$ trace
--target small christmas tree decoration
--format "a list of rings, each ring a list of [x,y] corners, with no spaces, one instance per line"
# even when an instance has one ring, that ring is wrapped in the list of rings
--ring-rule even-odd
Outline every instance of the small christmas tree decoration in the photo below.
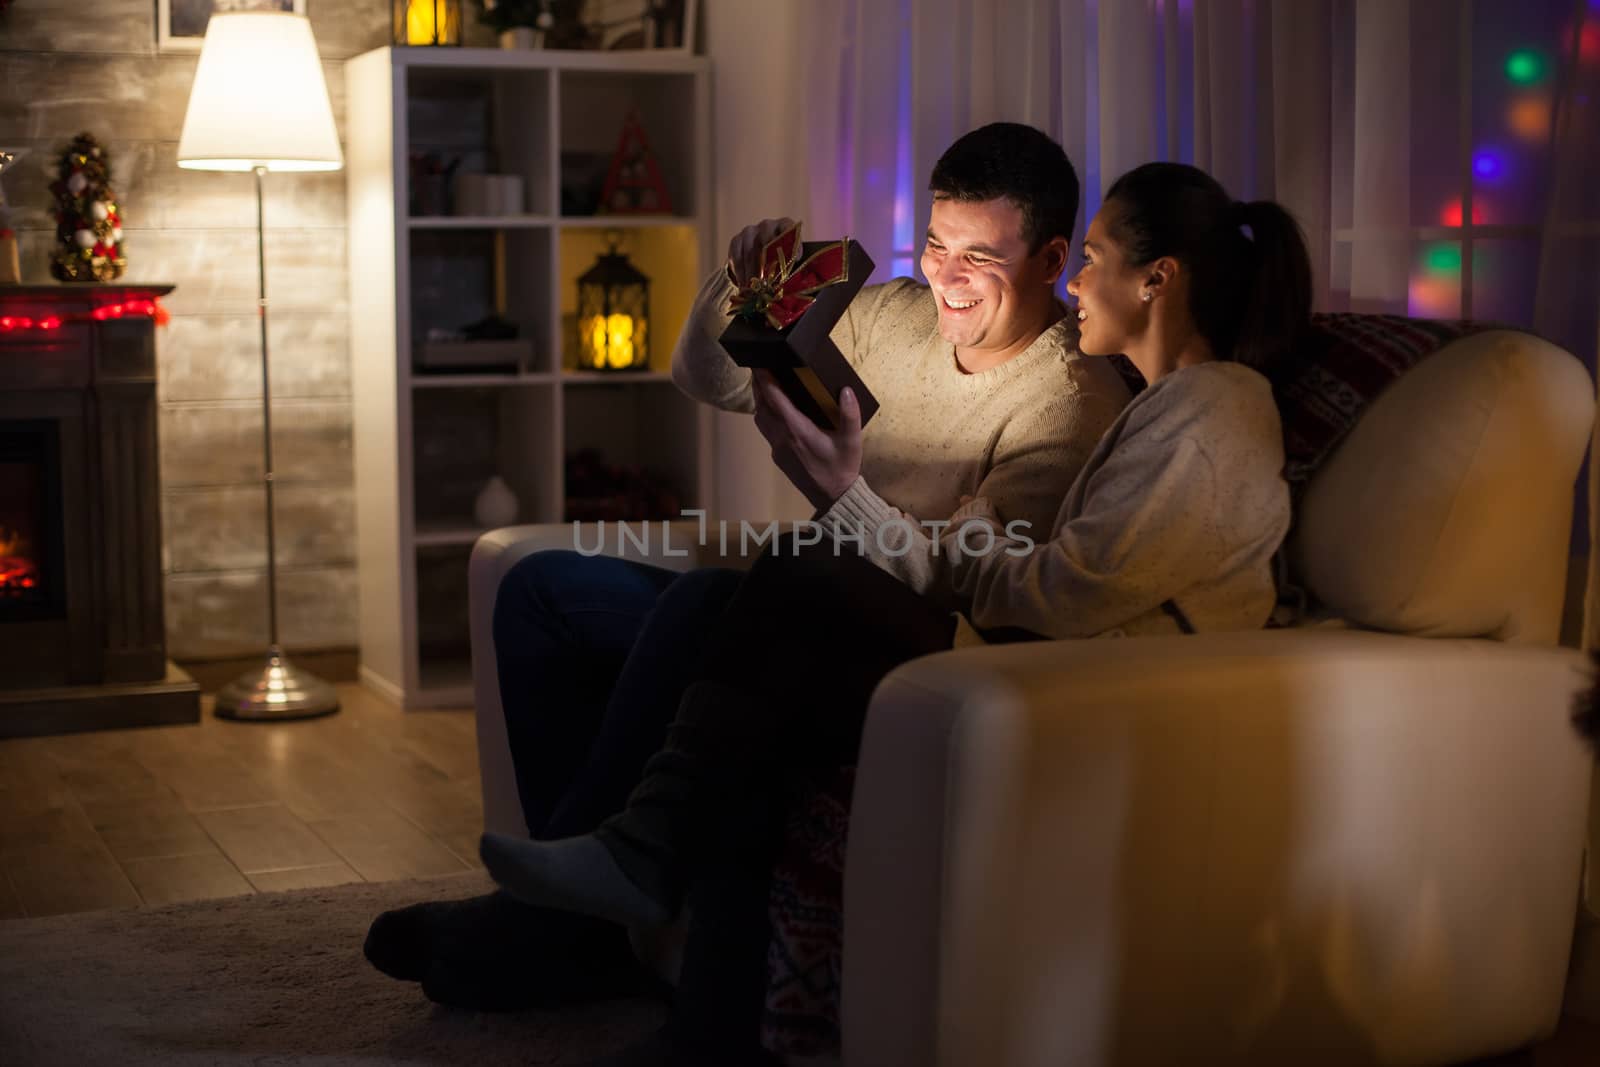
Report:
[[[122,251],[122,213],[110,184],[110,160],[93,136],[85,132],[74,139],[61,156],[56,180],[49,186],[56,201],[57,245],[52,255],[51,274],[60,281],[105,282],[119,278],[127,267]]]

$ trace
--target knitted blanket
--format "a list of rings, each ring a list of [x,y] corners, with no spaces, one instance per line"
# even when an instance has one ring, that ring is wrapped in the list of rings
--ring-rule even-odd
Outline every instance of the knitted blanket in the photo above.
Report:
[[[763,1030],[764,1045],[776,1053],[798,1056],[839,1056],[843,867],[854,767],[843,767],[803,791],[789,818],[785,845],[776,867],[769,902],[773,933],[768,959],[769,983]],[[1385,315],[1338,313],[1315,315],[1308,357],[1295,373],[1279,383],[1276,392],[1284,430],[1286,458],[1285,476],[1297,501],[1314,474],[1351,429],[1366,406],[1403,373],[1451,341],[1490,326],[1463,321],[1432,321]]]

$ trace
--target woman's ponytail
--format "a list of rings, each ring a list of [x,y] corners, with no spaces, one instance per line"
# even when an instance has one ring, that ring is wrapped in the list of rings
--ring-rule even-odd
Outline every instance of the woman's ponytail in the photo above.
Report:
[[[1242,362],[1270,377],[1282,375],[1308,327],[1312,293],[1312,271],[1304,237],[1292,215],[1273,201],[1236,202],[1215,179],[1189,164],[1163,163],[1144,164],[1119,178],[1106,193],[1106,203],[1115,205],[1108,227],[1133,264],[1142,265],[1168,255],[1181,261],[1190,273],[1189,311],[1217,358]]]
[[[1283,371],[1302,341],[1312,306],[1312,270],[1303,233],[1295,218],[1275,201],[1236,202],[1235,216],[1240,220],[1248,246],[1247,259],[1253,269],[1240,311],[1232,358],[1271,377]]]

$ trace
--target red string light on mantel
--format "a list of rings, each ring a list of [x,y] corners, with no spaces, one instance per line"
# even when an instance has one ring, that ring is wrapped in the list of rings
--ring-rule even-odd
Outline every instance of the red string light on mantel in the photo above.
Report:
[[[170,319],[170,315],[158,300],[144,299],[132,299],[124,302],[99,306],[88,312],[71,314],[64,316],[51,315],[36,319],[28,316],[10,315],[0,315],[0,332],[33,331],[51,332],[60,329],[65,322],[86,321],[105,321],[115,319],[142,317],[152,318],[157,326],[165,326]]]

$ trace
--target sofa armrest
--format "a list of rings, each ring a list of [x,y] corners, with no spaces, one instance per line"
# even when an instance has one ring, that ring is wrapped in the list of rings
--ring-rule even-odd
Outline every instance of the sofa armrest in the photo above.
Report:
[[[846,864],[843,1032],[846,1062],[879,1066],[1307,1062],[1313,1048],[1333,1062],[1438,1063],[1501,1051],[1554,1029],[1573,929],[1591,763],[1567,721],[1571,695],[1583,681],[1579,655],[1557,649],[1344,632],[1280,632],[1013,645],[942,653],[899,668],[873,696],[858,770]]]
[[[488,531],[475,542],[469,561],[469,617],[474,703],[485,829],[527,837],[528,830],[521,809],[500,699],[493,636],[494,606],[499,584],[509,570],[525,557],[546,550],[575,550],[581,543],[586,549],[598,543],[597,534],[611,547],[621,544],[621,552],[610,553],[678,570],[688,570],[693,556],[661,555],[660,523],[628,525],[641,539],[621,538],[615,524],[561,524],[525,524]],[[693,523],[674,523],[668,535],[671,548],[692,538]],[[655,546],[653,555],[638,546]],[[650,537],[647,542],[641,537],[647,529]]]

